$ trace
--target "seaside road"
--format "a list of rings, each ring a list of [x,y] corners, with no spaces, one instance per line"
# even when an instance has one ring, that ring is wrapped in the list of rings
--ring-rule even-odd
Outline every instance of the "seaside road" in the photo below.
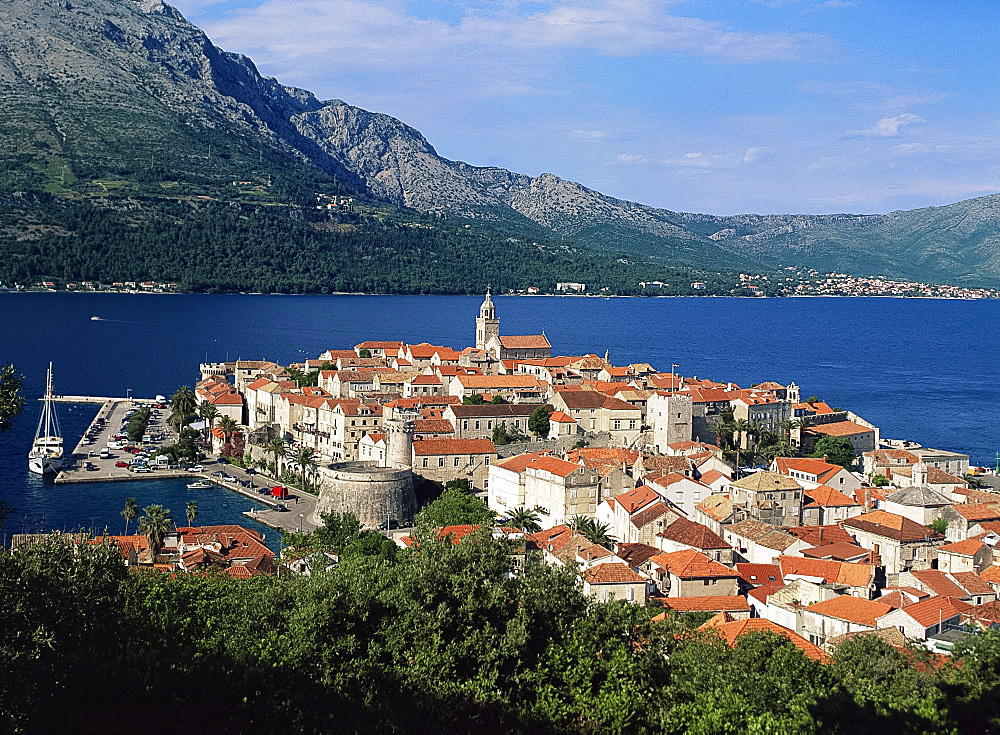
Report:
[[[259,499],[273,507],[266,510],[254,511],[251,516],[259,522],[281,531],[295,531],[312,532],[317,526],[309,520],[316,506],[318,497],[289,488],[289,498],[282,504],[289,509],[284,511],[276,509],[281,506],[271,496],[260,491],[271,488],[280,484],[263,475],[257,474],[248,474],[238,465],[221,463],[213,456],[210,468],[206,466],[205,475],[224,487]],[[218,476],[219,472],[236,478],[236,482],[227,481]],[[240,486],[239,481],[251,481],[251,488]]]

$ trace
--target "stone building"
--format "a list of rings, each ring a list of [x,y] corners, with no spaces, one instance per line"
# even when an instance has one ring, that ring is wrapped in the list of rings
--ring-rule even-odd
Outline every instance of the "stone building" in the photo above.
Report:
[[[691,441],[692,436],[693,404],[691,394],[683,394],[658,392],[651,395],[646,404],[646,424],[652,428],[652,437],[651,448],[657,453],[668,454],[668,445]]]
[[[411,461],[414,426],[413,421],[406,418],[394,418],[385,420],[386,444],[384,467],[372,462],[354,462],[317,468],[320,481],[320,496],[310,521],[318,525],[323,524],[322,515],[329,512],[354,514],[365,527],[376,528],[389,521],[404,525],[410,524],[416,511],[416,501]]]
[[[803,489],[795,480],[775,472],[760,470],[729,485],[730,498],[738,510],[738,516],[742,512],[742,518],[752,518],[777,527],[793,527],[801,525],[801,514],[803,498]]]

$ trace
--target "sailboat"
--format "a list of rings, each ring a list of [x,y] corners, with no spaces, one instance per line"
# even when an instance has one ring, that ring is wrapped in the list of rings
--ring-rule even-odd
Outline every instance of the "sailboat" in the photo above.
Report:
[[[61,466],[63,459],[63,440],[55,407],[52,397],[52,364],[50,363],[47,373],[46,384],[46,392],[43,401],[43,407],[31,449],[28,455],[29,470],[34,473],[42,475],[56,472]]]

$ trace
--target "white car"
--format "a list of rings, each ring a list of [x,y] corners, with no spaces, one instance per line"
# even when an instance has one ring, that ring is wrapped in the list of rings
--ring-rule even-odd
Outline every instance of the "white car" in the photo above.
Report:
[[[190,467],[189,470],[195,472],[201,472],[205,469],[202,465],[198,464]]]

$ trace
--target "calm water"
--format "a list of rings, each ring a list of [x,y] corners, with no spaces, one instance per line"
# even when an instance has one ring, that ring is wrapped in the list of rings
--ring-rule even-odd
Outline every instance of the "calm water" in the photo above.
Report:
[[[955,301],[902,299],[612,299],[537,297],[496,297],[503,334],[547,333],[556,354],[608,353],[615,364],[643,361],[667,371],[673,361],[683,374],[748,384],[765,380],[799,383],[803,396],[814,394],[833,405],[851,409],[880,426],[885,437],[908,437],[926,445],[969,453],[974,463],[992,465],[1000,443],[1000,426],[991,413],[1000,398],[1000,374],[987,341],[1000,330],[1000,301]],[[423,340],[459,348],[474,342],[474,322],[482,297],[55,294],[0,294],[0,363],[14,362],[25,377],[25,396],[41,396],[47,362],[53,361],[57,393],[97,395],[170,395],[180,384],[194,385],[201,361],[268,358],[284,363],[315,357],[326,348],[348,348],[365,339]],[[28,477],[25,457],[41,408],[31,400],[12,431],[0,436],[0,495],[19,510],[6,526],[7,533],[28,528],[120,527],[123,498],[130,494],[145,502],[163,502],[180,516],[191,493],[179,482],[139,482],[56,487]],[[240,514],[252,502],[220,489],[198,494],[202,523],[252,523]],[[60,406],[67,445],[75,445],[96,408]]]

